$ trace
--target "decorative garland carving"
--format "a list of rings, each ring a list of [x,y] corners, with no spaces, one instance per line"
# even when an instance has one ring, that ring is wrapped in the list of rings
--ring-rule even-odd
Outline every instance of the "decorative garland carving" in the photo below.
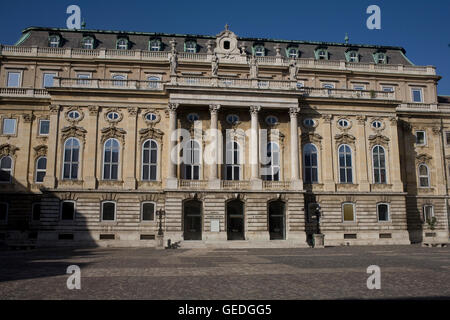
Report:
[[[152,139],[157,140],[160,145],[162,143],[162,139],[164,134],[161,130],[153,128],[144,128],[139,131],[140,137],[140,143],[148,139]]]
[[[312,143],[318,145],[321,149],[321,146],[322,136],[316,133],[310,132],[306,132],[301,135],[301,139],[302,145],[309,144],[307,143]]]
[[[116,126],[112,126],[112,127],[103,128],[101,131],[102,135],[101,138],[101,142],[102,144],[106,142],[109,138],[116,138],[120,140],[123,145],[124,141],[124,137],[126,133],[126,132],[124,129],[115,127]]]
[[[337,134],[335,137],[336,142],[339,144],[354,144],[356,140],[356,138],[352,135],[347,133],[343,133],[341,134]]]
[[[39,145],[33,148],[35,151],[35,159],[36,159],[43,156],[47,156],[47,152],[48,148],[46,145]]]
[[[387,147],[389,147],[388,146],[390,139],[387,137],[378,133],[375,135],[370,135],[368,139],[370,143],[370,146],[371,148],[376,145],[381,145]]]
[[[430,164],[430,163],[432,159],[433,158],[429,155],[425,154],[420,154],[416,156],[417,163],[423,163]]]
[[[87,132],[84,128],[73,125],[71,126],[62,128],[61,131],[61,138],[63,143],[67,138],[74,137],[80,138],[83,142],[84,145],[85,141],[85,137]]]
[[[13,145],[9,144],[3,144],[1,145],[0,146],[0,155],[1,157],[6,156],[15,156],[16,151],[20,149],[19,148]]]

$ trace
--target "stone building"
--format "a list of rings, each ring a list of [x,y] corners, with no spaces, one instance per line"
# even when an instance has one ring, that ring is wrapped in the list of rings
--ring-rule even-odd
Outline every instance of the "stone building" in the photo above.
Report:
[[[182,247],[203,246],[306,247],[318,227],[316,212],[320,210],[320,230],[325,236],[325,245],[405,244],[420,242],[429,236],[440,242],[448,242],[448,216],[450,141],[450,98],[437,96],[438,77],[433,66],[415,66],[400,47],[280,40],[237,37],[228,27],[216,36],[58,29],[32,27],[25,30],[15,46],[0,46],[0,242],[21,236],[36,240],[39,245],[156,246],[160,211],[164,240],[181,241]]]

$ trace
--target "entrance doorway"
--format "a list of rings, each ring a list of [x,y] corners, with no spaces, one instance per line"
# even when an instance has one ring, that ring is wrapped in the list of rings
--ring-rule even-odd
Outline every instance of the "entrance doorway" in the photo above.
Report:
[[[244,227],[244,203],[239,200],[234,200],[227,202],[226,206],[227,224],[227,240],[245,240]]]
[[[184,202],[183,208],[184,216],[184,240],[202,240],[202,202],[197,200],[189,200]]]
[[[269,221],[269,226],[270,240],[285,240],[285,203],[282,201],[273,201],[269,203],[268,209]]]

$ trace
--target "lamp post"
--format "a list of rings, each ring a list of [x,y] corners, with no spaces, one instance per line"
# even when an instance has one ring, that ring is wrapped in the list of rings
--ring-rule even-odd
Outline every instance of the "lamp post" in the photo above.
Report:
[[[164,235],[162,227],[162,219],[165,214],[165,213],[164,209],[160,209],[156,211],[157,216],[158,214],[159,222],[159,227],[157,235],[158,240],[158,244],[157,248],[162,249],[164,248]]]

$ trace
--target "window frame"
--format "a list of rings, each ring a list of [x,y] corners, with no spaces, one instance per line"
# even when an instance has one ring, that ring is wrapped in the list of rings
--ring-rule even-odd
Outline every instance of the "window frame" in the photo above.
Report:
[[[104,200],[106,201],[101,201],[100,206],[101,207],[100,214],[100,222],[107,222],[105,223],[112,222],[116,222],[117,220],[117,203],[116,201],[108,200]],[[108,203],[110,203],[114,204],[114,219],[110,220],[105,220],[104,217],[104,205]]]
[[[60,203],[60,221],[68,222],[71,221],[75,221],[76,219],[76,208],[77,204],[75,200],[61,200]],[[65,203],[73,203],[73,210],[72,219],[63,219],[63,204]]]
[[[79,139],[75,137],[69,137],[64,141],[63,148],[63,159],[61,171],[62,180],[75,180],[73,181],[79,180],[81,167],[81,144]],[[71,157],[70,161],[66,161],[66,146],[67,142],[72,139],[74,139],[78,144],[78,161],[74,161],[72,160],[73,156],[73,151],[72,151],[71,152]],[[70,165],[70,171],[69,178],[65,178],[64,175],[64,168],[66,164]],[[73,164],[77,164],[77,173],[76,178],[71,178],[72,176],[72,172]],[[72,150],[74,149],[73,148],[73,143],[71,149]]]
[[[34,181],[36,184],[40,184],[44,183],[45,175],[46,175],[47,165],[47,157],[45,156],[41,156],[37,158],[35,162],[35,174]],[[45,159],[46,165],[45,164],[45,169],[39,169],[38,166],[39,161],[43,159]],[[44,175],[42,181],[38,181],[38,173],[41,173],[39,172],[44,172]]]
[[[91,50],[95,49],[95,41],[94,37],[90,36],[84,36],[81,42],[81,47],[82,49]],[[86,43],[87,40],[89,40],[92,42],[90,43]],[[92,47],[86,47],[86,44],[88,44]]]
[[[376,207],[377,211],[377,221],[380,223],[384,223],[391,222],[391,218],[390,203],[382,202],[378,203],[377,203]],[[385,220],[380,220],[380,214],[379,207],[382,205],[386,205],[387,207],[387,219]]]
[[[161,44],[162,44],[161,40],[157,39],[150,39],[149,42],[148,51],[155,52],[157,52],[161,51]],[[157,49],[159,50],[154,50],[152,49],[157,47],[151,44],[156,42],[158,44]]]
[[[318,48],[314,51],[316,60],[329,60],[329,54],[328,49],[324,48]],[[321,54],[323,51],[323,55]]]
[[[156,215],[157,209],[157,203],[154,201],[143,201],[141,202],[140,211],[140,222],[143,223],[153,223],[157,221]],[[144,220],[144,216],[143,218],[144,212],[144,205],[146,204],[153,204],[153,220]]]
[[[417,167],[418,173],[418,180],[419,188],[430,188],[431,186],[430,175],[430,171],[428,165],[425,163],[419,163]],[[427,172],[426,177],[425,175],[421,175],[420,170],[420,169],[423,165],[426,168]],[[427,180],[427,184],[426,186],[422,186],[421,180],[422,178],[426,178]]]
[[[379,185],[384,185],[388,183],[388,179],[386,163],[387,163],[386,150],[383,146],[379,145],[375,145],[372,149],[371,156],[372,154],[372,175],[373,183]],[[377,168],[375,165],[375,158],[374,156],[375,148],[379,147],[378,152],[378,161],[379,165]],[[384,167],[381,166],[381,161],[380,157],[381,153],[380,152],[380,147],[383,151],[384,161]],[[380,182],[377,182],[375,178],[375,173],[378,169],[379,173]],[[381,171],[384,170],[384,182],[382,181],[381,176]]]
[[[423,223],[427,223],[426,214],[426,208],[429,207],[431,208],[431,215],[430,219],[431,218],[435,217],[434,206],[433,204],[424,204],[422,208],[422,219]]]
[[[339,180],[339,184],[354,184],[355,179],[354,175],[353,158],[353,151],[350,145],[346,144],[340,144],[338,148],[338,160]],[[342,167],[340,163],[340,157],[341,151],[339,150],[343,147],[348,147],[350,150],[350,152],[345,151],[343,152],[345,157],[345,165]],[[342,182],[341,170],[345,170],[345,182]],[[349,153],[350,155],[350,161],[351,163],[350,168],[347,164],[347,157],[346,157]],[[351,171],[351,178],[352,178],[349,182],[348,176],[348,172],[349,168]]]
[[[125,37],[119,37],[116,41],[116,50],[129,50],[129,40]],[[126,42],[123,44],[119,43],[122,41]]]
[[[450,131],[445,131],[445,144],[448,148],[450,145]]]
[[[424,103],[424,92],[423,88],[419,87],[411,87],[411,91],[410,89],[411,95],[411,101],[414,103]],[[416,91],[420,93],[420,101],[415,101],[414,92]]]
[[[202,179],[202,145],[195,139],[189,139],[186,143],[183,148],[183,157],[184,169],[183,171],[185,180],[193,180],[198,181]],[[195,153],[198,148],[198,161],[199,162],[185,162],[187,156],[189,156],[190,161],[193,159],[195,160],[196,156]],[[198,167],[198,179],[195,179],[195,167]],[[190,178],[188,178],[188,167],[190,167]],[[195,144],[199,147],[197,148],[194,147],[193,144]],[[189,155],[187,154],[189,150]]]
[[[322,88],[325,89],[331,90],[336,88],[335,84],[330,82],[323,82],[322,84]]]
[[[142,143],[141,152],[141,181],[159,181],[159,145],[157,141],[153,139],[147,139]],[[149,161],[148,163],[144,163],[144,153],[146,149],[148,149],[149,155]],[[151,163],[151,151],[153,150],[157,151],[156,152],[156,158],[155,163]],[[145,166],[149,167],[148,179],[144,179],[144,171]],[[151,179],[151,168],[153,165],[156,169],[155,172],[155,179]],[[156,148],[152,148],[152,142],[156,143]],[[145,145],[148,141],[149,143],[149,147],[145,149]]]
[[[239,142],[235,140],[231,140],[226,143],[225,156],[225,179],[228,181],[240,181],[242,176],[242,165],[241,156],[242,158],[241,150],[241,146]],[[232,162],[230,163],[228,162],[229,156],[229,150],[231,150],[232,154]],[[235,168],[238,168],[238,177],[236,180],[235,173]],[[231,167],[231,177],[229,177],[228,172],[228,168]],[[231,149],[229,149],[229,145],[233,145]],[[237,145],[237,147],[234,146]]]
[[[32,223],[40,222],[41,220],[41,212],[42,206],[41,202],[33,202],[32,205],[31,219],[30,219]],[[38,204],[40,208],[39,213],[39,219],[35,219],[35,206],[37,206]]]
[[[262,57],[266,56],[266,50],[264,45],[260,44],[256,44],[252,47],[253,55],[256,57]]]
[[[194,40],[186,40],[184,43],[184,52],[189,53],[197,53],[198,51],[198,45],[196,41]]]
[[[121,144],[119,140],[115,138],[109,138],[103,143],[102,154],[102,180],[105,181],[120,181],[120,165],[121,161],[120,160],[121,154],[120,150],[121,148]],[[117,147],[118,156],[117,158],[117,162],[113,162],[112,159],[113,149],[113,145],[110,146],[111,150],[109,151],[111,154],[111,158],[109,162],[107,164],[105,161],[106,149],[106,145],[109,141],[116,142],[117,142],[118,146]],[[113,179],[111,178],[112,174],[112,167],[113,165],[117,165],[117,178]],[[109,165],[110,167],[109,178],[105,178],[105,165]]]
[[[0,181],[0,184],[11,184],[13,181],[14,169],[15,161],[14,163],[14,158],[10,155],[5,155],[0,157],[0,171],[4,171],[9,172],[9,181]],[[8,158],[11,160],[11,164],[10,168],[7,169],[1,168],[1,163],[4,158]]]
[[[303,146],[303,175],[304,183],[307,184],[318,184],[320,179],[319,178],[319,154],[318,149],[316,145],[312,143],[308,143]],[[316,159],[316,164],[315,166],[311,164],[310,166],[306,166],[306,149],[309,145],[310,146],[314,147],[315,152],[314,150],[312,153],[313,156],[315,153]],[[307,181],[306,178],[306,172],[307,170],[311,170],[311,181]],[[313,175],[313,170],[317,171],[316,172],[316,180],[315,182],[313,178],[312,180]],[[310,162],[313,163],[311,157]]]
[[[354,50],[350,50],[346,52],[347,62],[354,63],[358,63],[359,61],[359,55],[358,51]],[[355,54],[355,56],[351,56],[354,54]]]
[[[7,71],[6,83],[6,87],[9,88],[20,88],[22,87],[23,71],[19,71],[15,70],[13,71]],[[17,85],[10,85],[10,75],[12,75],[13,74],[17,74],[18,76],[18,78]]]
[[[415,142],[416,146],[426,146],[427,144],[427,137],[426,130],[416,130],[415,133],[416,140]],[[420,133],[418,132],[423,133],[423,143],[418,143],[417,138],[418,140],[417,133]]]
[[[148,88],[151,89],[157,89],[161,86],[159,85],[161,81],[161,76],[157,75],[149,75],[148,77],[147,75]]]
[[[50,132],[50,120],[48,119],[39,119],[38,128],[38,135],[41,136],[48,136]],[[42,122],[48,122],[48,133],[42,133]]]
[[[271,115],[266,116],[265,121],[265,123],[269,125],[269,126],[273,126],[279,124],[280,122],[279,123],[279,118],[276,116],[271,114]],[[271,118],[275,120],[275,122],[269,122],[269,118],[270,120]]]
[[[18,119],[14,117],[3,117],[2,119],[1,117],[2,127],[2,135],[5,136],[16,136],[17,134]],[[10,133],[6,133],[5,130],[5,122],[10,120],[13,120],[14,122],[14,132]]]
[[[61,37],[59,35],[55,34],[50,34],[48,38],[48,47],[53,48],[59,48],[61,44]],[[52,41],[52,39],[53,37],[56,37],[57,41],[58,42]],[[52,45],[56,43],[56,46]]]
[[[270,141],[266,144],[265,155],[269,161],[265,164],[262,164],[262,170],[270,170],[270,174],[261,174],[261,176],[262,180],[267,181],[282,181],[281,170],[282,161],[281,156],[281,148],[279,143],[275,141]],[[278,152],[278,164],[274,164],[273,158],[274,159],[275,159],[274,154]],[[270,150],[270,157],[268,157],[269,146],[272,146],[272,145],[276,146],[277,150],[275,150],[271,147]],[[278,169],[278,172],[276,172],[276,169]]]
[[[356,206],[354,202],[343,202],[341,205],[342,223],[355,223],[356,221]],[[345,220],[345,211],[344,209],[345,205],[352,205],[353,220]]]
[[[298,47],[292,46],[288,46],[286,49],[286,57],[288,58],[292,58],[296,59],[299,58],[299,51]],[[295,52],[295,54],[293,55],[291,55],[291,50],[294,50]]]

